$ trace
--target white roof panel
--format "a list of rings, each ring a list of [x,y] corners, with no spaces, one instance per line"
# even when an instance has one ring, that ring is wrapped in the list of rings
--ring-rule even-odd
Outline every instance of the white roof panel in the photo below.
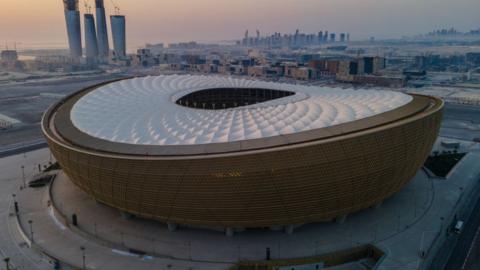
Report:
[[[98,88],[87,94],[76,103],[71,111],[72,122],[79,130],[94,137],[114,142],[147,145],[189,145],[231,142],[290,134],[346,123],[383,113],[403,106],[412,101],[412,97],[402,93],[390,91],[345,89],[296,85],[212,76],[169,75],[165,76],[135,78],[112,83]],[[251,88],[280,90],[294,92],[294,95],[255,104],[223,110],[209,110],[188,108],[174,103],[180,98],[190,93],[210,88]]]

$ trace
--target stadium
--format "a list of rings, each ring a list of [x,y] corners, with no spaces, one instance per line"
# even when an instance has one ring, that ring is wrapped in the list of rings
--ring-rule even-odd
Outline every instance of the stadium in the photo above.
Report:
[[[42,129],[52,152],[71,181],[97,201],[138,217],[157,220],[173,226],[177,225],[226,229],[267,228],[298,225],[333,220],[380,203],[402,189],[422,166],[438,135],[442,117],[443,102],[438,98],[389,91],[334,88],[285,84],[224,77],[171,75],[165,76],[134,78],[111,82],[85,89],[67,97],[46,112],[42,121]]]

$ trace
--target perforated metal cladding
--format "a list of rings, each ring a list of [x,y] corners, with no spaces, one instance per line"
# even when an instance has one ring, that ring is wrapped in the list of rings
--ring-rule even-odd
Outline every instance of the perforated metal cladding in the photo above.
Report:
[[[58,138],[52,139],[51,134],[47,137],[53,153],[72,182],[99,201],[127,212],[147,218],[184,224],[218,227],[262,227],[275,225],[298,224],[327,220],[372,206],[397,192],[410,181],[424,162],[438,134],[442,116],[441,101],[431,98],[436,104],[423,112],[406,119],[369,130],[331,139],[277,148],[267,151],[248,151],[242,154],[176,158],[129,158],[125,155],[103,154],[90,151],[80,151],[74,147],[68,146]]]

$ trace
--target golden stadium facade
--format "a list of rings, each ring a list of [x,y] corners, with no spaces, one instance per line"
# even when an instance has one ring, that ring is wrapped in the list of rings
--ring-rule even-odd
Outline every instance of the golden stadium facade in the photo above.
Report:
[[[48,110],[43,118],[42,127],[52,152],[71,181],[98,201],[133,215],[173,224],[222,228],[258,228],[301,224],[331,220],[375,205],[396,193],[410,181],[423,164],[437,137],[441,123],[443,102],[437,98],[386,91],[358,90],[312,87],[207,76],[159,76],[117,81],[85,89],[68,97]]]

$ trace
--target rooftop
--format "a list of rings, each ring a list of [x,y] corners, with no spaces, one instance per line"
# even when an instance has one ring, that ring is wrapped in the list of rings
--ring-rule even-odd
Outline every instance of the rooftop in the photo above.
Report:
[[[93,137],[112,142],[143,145],[191,145],[234,142],[285,135],[318,129],[356,121],[390,111],[406,105],[412,101],[413,97],[402,93],[389,91],[343,89],[283,84],[222,77],[173,75],[173,76],[144,77],[115,82],[99,87],[80,98],[74,105],[70,114],[73,125],[81,131]]]

